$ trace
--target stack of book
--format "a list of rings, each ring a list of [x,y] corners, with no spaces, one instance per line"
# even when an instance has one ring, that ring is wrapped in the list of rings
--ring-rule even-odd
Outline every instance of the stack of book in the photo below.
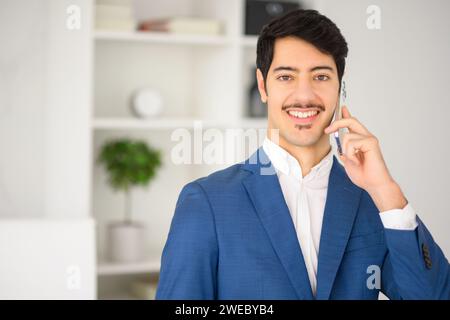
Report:
[[[135,20],[133,16],[132,4],[132,0],[96,0],[95,14],[96,18],[96,30],[117,31],[131,31],[135,30],[136,26]]]
[[[192,17],[171,17],[173,18],[156,19],[144,21],[140,22],[138,28],[141,31],[146,31],[165,32],[179,34],[213,35],[217,35],[222,32],[222,28],[220,21],[213,19],[202,18]]]

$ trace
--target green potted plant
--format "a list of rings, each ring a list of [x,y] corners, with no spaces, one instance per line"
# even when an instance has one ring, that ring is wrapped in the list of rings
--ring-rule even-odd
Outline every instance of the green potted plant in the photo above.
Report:
[[[161,166],[161,154],[159,150],[155,150],[142,141],[125,138],[108,141],[102,146],[97,161],[100,164],[104,166],[108,176],[108,181],[110,185],[114,190],[124,192],[125,196],[124,220],[119,222],[113,222],[108,227],[108,232],[109,258],[116,262],[131,262],[140,260],[143,256],[143,247],[145,231],[145,226],[134,221],[132,217],[131,201],[130,196],[131,189],[136,186],[147,186],[155,176],[158,168]]]

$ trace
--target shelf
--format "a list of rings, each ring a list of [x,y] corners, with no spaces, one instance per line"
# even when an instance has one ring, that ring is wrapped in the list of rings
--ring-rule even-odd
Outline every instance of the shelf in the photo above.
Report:
[[[194,128],[194,124],[196,121],[200,121],[202,127],[223,127],[225,124],[219,121],[210,121],[212,120],[205,121],[200,119],[190,118],[160,118],[148,119],[126,118],[98,118],[93,120],[93,129],[103,129],[107,130],[116,129],[165,129],[188,128]]]
[[[131,294],[127,292],[118,292],[116,293],[111,293],[107,295],[102,295],[98,297],[98,300],[141,300]]]
[[[202,128],[210,128],[214,127],[221,128],[264,128],[267,124],[267,118],[258,119],[260,118],[245,118],[235,122],[229,122],[209,120],[204,120],[197,118],[161,118],[147,119],[125,118],[98,118],[93,120],[93,128],[97,130],[110,130],[133,129],[144,129],[160,130],[182,128],[194,128],[195,122],[200,121]]]
[[[153,298],[139,298],[134,295],[130,292],[126,291],[120,292],[114,292],[103,295],[98,296],[97,300],[156,300]]]
[[[225,36],[219,35],[215,36],[207,35],[172,34],[161,32],[139,32],[117,31],[101,31],[99,30],[94,32],[94,39],[98,41],[109,41],[145,43],[166,44],[200,45],[221,46],[227,45],[231,43],[230,39]]]
[[[250,144],[253,132],[257,131],[259,143],[261,129],[267,128],[267,118],[252,118],[244,116],[247,112],[249,80],[255,76],[249,73],[255,60],[257,36],[241,34],[245,7],[241,0],[226,1],[220,0],[176,0],[168,6],[165,1],[136,1],[133,7],[143,7],[138,11],[141,16],[173,16],[181,14],[196,15],[222,21],[227,28],[225,33],[219,35],[179,34],[159,32],[92,30],[90,41],[94,55],[93,72],[93,94],[90,126],[95,152],[109,136],[126,135],[140,137],[145,136],[163,150],[165,156],[170,157],[175,142],[169,136],[178,128],[187,129],[191,135],[200,123],[203,130],[218,129],[230,146],[223,144],[224,150],[236,146],[231,143],[242,137],[244,142]],[[159,277],[160,259],[151,258],[139,263],[121,264],[99,260],[97,267],[98,292],[100,299],[138,299],[132,295],[131,284],[136,280]],[[133,91],[141,87],[150,87],[165,94],[165,113],[149,118],[137,118],[129,109],[129,99]],[[145,244],[151,248],[162,245],[160,239],[167,237],[171,214],[166,214],[169,200],[164,197],[165,190],[155,190],[156,204],[148,203],[145,199],[137,197],[140,206],[154,206],[162,214],[155,219],[151,216],[144,221],[160,223],[162,227],[156,228],[152,239],[159,237],[159,241]],[[198,166],[173,167],[176,170],[167,170],[169,187],[175,189],[190,181],[192,177],[202,176],[217,166],[204,163]],[[94,180],[92,193],[93,211],[107,212],[112,210],[111,194],[106,192],[100,167],[95,166],[92,175]],[[103,253],[106,249],[108,242],[98,241],[98,252]],[[248,137],[234,131],[229,137],[226,130],[242,129]],[[106,217],[99,215],[95,217],[101,225],[107,222]],[[100,229],[100,240],[104,231]],[[176,202],[176,197],[169,201]]]
[[[100,262],[97,268],[97,273],[99,276],[114,275],[136,274],[143,273],[158,273],[160,269],[160,261],[155,259],[154,260],[132,263],[122,263],[104,262]]]

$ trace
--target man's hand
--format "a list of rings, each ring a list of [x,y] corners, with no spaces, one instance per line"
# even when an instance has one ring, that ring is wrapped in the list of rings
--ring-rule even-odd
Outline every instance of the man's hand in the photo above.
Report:
[[[395,209],[402,209],[406,206],[407,201],[398,185],[393,179],[390,174],[383,158],[379,144],[378,139],[372,134],[355,118],[351,116],[346,105],[342,109],[342,119],[334,121],[324,132],[330,134],[342,128],[348,128],[349,132],[340,137],[343,151],[343,155],[340,158],[344,165],[347,174],[353,183],[368,192],[380,212]]]

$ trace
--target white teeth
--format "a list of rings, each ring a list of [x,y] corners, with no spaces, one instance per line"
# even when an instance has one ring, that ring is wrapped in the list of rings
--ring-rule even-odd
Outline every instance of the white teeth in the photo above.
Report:
[[[298,118],[307,118],[315,115],[319,112],[317,111],[300,112],[298,111],[291,110],[287,112],[289,113],[289,114]]]

